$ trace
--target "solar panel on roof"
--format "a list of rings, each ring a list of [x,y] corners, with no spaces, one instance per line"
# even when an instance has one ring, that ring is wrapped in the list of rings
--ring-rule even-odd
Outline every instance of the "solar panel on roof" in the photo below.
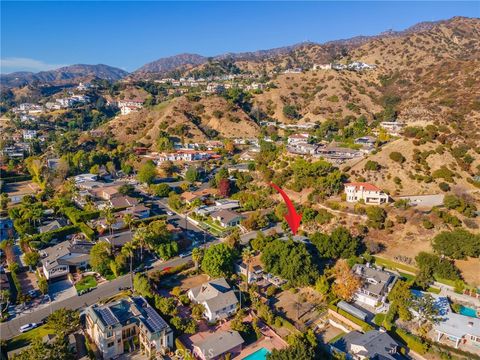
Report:
[[[146,320],[149,325],[152,329],[154,331],[159,331],[167,327],[168,326],[166,322],[162,319],[154,309],[148,306],[145,310],[148,316]]]
[[[108,327],[114,325],[119,322],[118,321],[116,317],[113,314],[110,309],[106,308],[101,308],[97,310]]]

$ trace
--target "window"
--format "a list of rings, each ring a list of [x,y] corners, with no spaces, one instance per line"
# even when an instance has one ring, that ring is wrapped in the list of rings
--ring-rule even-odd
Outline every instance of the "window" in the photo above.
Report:
[[[108,349],[109,348],[113,346],[114,344],[114,342],[110,342],[108,343],[107,344]]]
[[[110,330],[108,331],[107,332],[107,338],[109,338],[113,336],[113,332]]]

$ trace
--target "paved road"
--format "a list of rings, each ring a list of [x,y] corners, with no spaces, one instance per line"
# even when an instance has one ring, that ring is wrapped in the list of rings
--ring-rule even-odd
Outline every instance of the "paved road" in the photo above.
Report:
[[[34,322],[37,323],[43,320],[54,311],[61,308],[75,309],[79,309],[96,303],[100,300],[109,297],[118,293],[118,287],[130,287],[130,275],[129,274],[117,278],[109,282],[104,283],[91,292],[81,296],[76,296],[60,301],[52,302],[51,305],[44,307],[33,312],[18,316],[11,320],[0,324],[0,336],[3,341],[19,335],[19,328],[23,325]],[[175,258],[159,265],[149,271],[161,270],[167,267],[175,267],[186,263],[191,260],[191,257]]]
[[[243,245],[247,244],[250,240],[256,238],[259,231],[251,231],[240,236],[240,243]],[[272,230],[279,234],[283,234],[282,224],[278,223],[268,228],[261,230],[264,234],[269,234]]]

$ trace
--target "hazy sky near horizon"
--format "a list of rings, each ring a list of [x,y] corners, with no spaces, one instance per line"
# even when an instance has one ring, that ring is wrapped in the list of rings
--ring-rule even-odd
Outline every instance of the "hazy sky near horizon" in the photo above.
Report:
[[[360,35],[373,35],[389,29],[402,30],[419,22],[445,19],[457,16],[480,17],[480,2],[441,1],[421,2],[406,1],[402,2],[387,1],[379,2],[344,1],[330,2],[200,2],[159,2],[104,1],[66,2],[42,1],[29,2],[1,0],[1,73],[19,71],[41,71],[72,64],[106,64],[132,71],[146,63],[164,57],[182,53],[196,53],[207,56],[212,56],[227,52],[239,52],[280,47],[304,41],[322,42]]]

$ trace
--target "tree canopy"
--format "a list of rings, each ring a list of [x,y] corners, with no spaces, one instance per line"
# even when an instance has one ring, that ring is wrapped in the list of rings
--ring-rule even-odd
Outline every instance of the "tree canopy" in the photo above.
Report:
[[[346,259],[355,256],[360,245],[358,237],[353,237],[345,227],[341,226],[334,229],[330,235],[323,233],[317,232],[312,235],[310,239],[317,249],[320,255],[325,258],[331,258],[335,259],[342,258]]]
[[[262,252],[261,259],[266,271],[289,281],[294,285],[306,285],[313,284],[318,277],[319,273],[312,256],[307,249],[305,244],[296,242],[292,240],[283,240],[277,239],[267,243]]]
[[[232,273],[233,269],[234,255],[234,250],[229,247],[224,243],[220,243],[210,247],[206,250],[202,260],[201,267],[203,271],[212,277],[226,276]]]
[[[432,247],[436,253],[455,259],[463,259],[467,257],[480,257],[480,236],[469,232],[467,230],[459,228],[452,231],[444,231],[435,236],[432,242]]]

